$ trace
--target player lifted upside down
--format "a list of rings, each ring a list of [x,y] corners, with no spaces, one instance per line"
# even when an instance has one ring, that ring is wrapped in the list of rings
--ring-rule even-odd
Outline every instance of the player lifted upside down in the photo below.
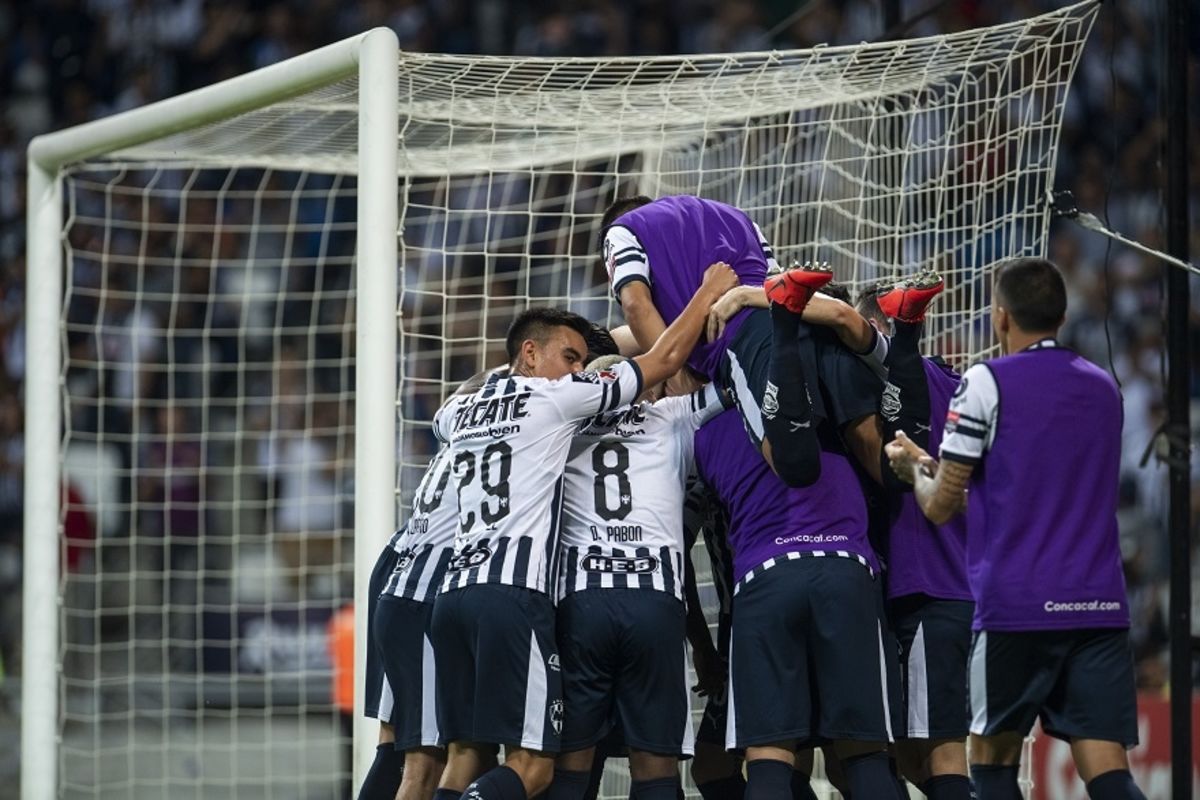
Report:
[[[641,393],[643,380],[657,384],[679,370],[698,337],[711,304],[737,281],[727,265],[713,264],[691,303],[648,353],[605,372],[581,373],[590,323],[573,314],[536,308],[519,315],[506,341],[512,372],[493,375],[477,393],[449,399],[435,417],[434,432],[450,445],[460,516],[460,536],[433,613],[432,637],[437,665],[437,716],[442,735],[449,743],[448,763],[437,795],[445,799],[464,792],[484,800],[519,800],[539,794],[550,785],[563,721],[560,666],[556,645],[553,594],[558,572],[558,513],[562,474],[572,437],[582,419],[629,404]],[[481,775],[483,766],[499,744],[506,745],[506,764]]]
[[[1129,615],[1118,542],[1116,508],[1122,410],[1119,390],[1107,372],[1059,345],[1055,338],[1066,314],[1066,289],[1056,266],[1042,259],[1018,259],[999,268],[993,292],[992,323],[1004,355],[968,369],[951,403],[938,463],[901,433],[886,448],[897,473],[914,484],[916,500],[929,520],[943,524],[967,505],[967,565],[975,606],[969,680],[972,775],[980,800],[1015,800],[1020,797],[1017,775],[1022,742],[1040,715],[1045,733],[1069,741],[1076,765],[1092,800],[1144,799],[1131,777],[1125,748],[1137,743],[1136,698],[1128,633]]]
[[[761,287],[777,264],[764,236],[744,212],[726,204],[690,196],[672,196],[654,200],[640,196],[617,200],[602,217],[602,251],[613,291],[640,347],[647,351],[668,323],[678,317],[696,289],[706,265],[717,259],[730,264],[742,284]],[[815,346],[800,326],[799,315],[812,292],[830,279],[828,272],[810,271],[773,278],[781,303],[769,313],[746,310],[733,317],[718,338],[698,344],[689,356],[688,364],[733,395],[755,445],[779,476],[791,486],[815,483],[820,462],[813,418],[827,416],[820,395],[806,384],[817,375]]]
[[[558,638],[562,666],[565,712],[561,750],[550,800],[582,800],[587,790],[596,746],[617,722],[628,746],[633,799],[642,800],[674,800],[681,789],[677,760],[693,753],[693,736],[686,671],[685,622],[682,588],[685,570],[682,522],[685,480],[692,467],[693,437],[698,426],[724,409],[719,392],[711,385],[690,395],[640,402],[630,408],[598,415],[574,439],[564,475],[562,545],[558,613]],[[606,369],[623,359],[617,356],[596,361],[588,369]]]

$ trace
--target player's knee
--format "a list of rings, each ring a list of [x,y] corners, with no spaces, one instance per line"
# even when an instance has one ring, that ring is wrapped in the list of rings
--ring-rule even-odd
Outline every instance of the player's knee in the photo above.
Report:
[[[773,467],[778,477],[790,488],[803,488],[814,485],[820,479],[821,469],[819,458],[814,458],[805,452],[790,448],[780,448],[773,453]]]
[[[524,786],[528,797],[533,797],[547,790],[552,782],[554,775],[554,758],[547,755],[526,750],[517,751],[516,757],[509,757],[504,764],[518,774]]]

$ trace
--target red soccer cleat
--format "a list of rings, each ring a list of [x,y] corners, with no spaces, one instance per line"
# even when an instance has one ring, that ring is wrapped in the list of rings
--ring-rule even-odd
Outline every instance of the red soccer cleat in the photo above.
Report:
[[[808,302],[814,294],[832,280],[834,274],[827,263],[818,264],[807,262],[803,265],[791,268],[767,277],[764,286],[765,294],[771,303],[781,305],[796,314],[802,314]]]
[[[891,288],[881,290],[877,297],[880,308],[887,316],[902,322],[914,323],[923,322],[928,306],[934,298],[944,290],[944,279],[935,271],[923,271],[899,282]]]

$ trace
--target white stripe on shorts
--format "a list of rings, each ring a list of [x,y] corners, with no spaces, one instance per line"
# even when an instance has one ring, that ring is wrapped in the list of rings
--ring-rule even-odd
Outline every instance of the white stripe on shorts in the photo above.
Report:
[[[392,722],[394,706],[394,696],[389,683],[385,675],[382,675],[380,681],[380,693],[378,706],[377,717],[381,722],[388,723]]]
[[[909,738],[928,739],[929,733],[928,667],[926,657],[926,650],[924,638],[923,623],[919,623],[908,655],[907,664],[908,694],[907,725]]]
[[[759,406],[748,384],[748,380],[736,355],[732,349],[727,349],[727,355],[730,361],[731,372],[737,404],[745,421],[749,425],[757,440],[761,442],[764,437],[764,427]]]
[[[889,744],[895,741],[892,725],[890,700],[889,696],[887,663],[881,624],[877,620],[877,633],[879,648],[879,665],[881,684],[881,697],[886,731]]]
[[[531,631],[530,648],[526,685],[525,706],[521,747],[540,751],[545,748],[545,720],[547,712],[548,689],[545,663],[536,638],[536,633]]]
[[[727,659],[728,668],[727,683],[726,734],[726,750],[737,750],[736,724],[736,711],[735,706],[733,645],[732,636],[730,638]]]
[[[970,732],[977,735],[983,735],[986,729],[988,721],[987,716],[987,632],[982,630],[977,633],[971,652],[969,676],[969,686],[972,717]]]
[[[681,753],[685,755],[694,756],[695,744],[695,735],[693,717],[691,710],[691,693],[689,689],[690,682],[688,669],[690,660],[686,644],[683,648],[683,686],[685,715],[685,722],[682,739]]]
[[[436,717],[436,671],[434,653],[430,639],[427,635],[423,637],[422,684],[421,731],[421,744],[426,747],[441,745]]]

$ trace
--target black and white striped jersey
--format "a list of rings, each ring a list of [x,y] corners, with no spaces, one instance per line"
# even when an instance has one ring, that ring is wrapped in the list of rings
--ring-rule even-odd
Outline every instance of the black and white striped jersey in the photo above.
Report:
[[[458,528],[457,497],[450,483],[452,463],[448,448],[443,448],[431,460],[418,487],[409,519],[392,537],[390,545],[398,555],[398,559],[382,593],[429,603],[437,593],[453,553],[454,538]]]
[[[673,397],[594,417],[572,442],[564,474],[562,533],[563,553],[558,598],[573,592],[596,588],[644,588],[668,592],[682,600],[684,541],[683,513],[686,481],[693,468],[693,438],[700,424],[724,410],[718,389],[711,385],[688,396]]]
[[[450,446],[453,479],[458,496],[459,528],[442,592],[478,583],[498,583],[524,587],[555,596],[563,471],[573,438],[586,419],[627,406],[641,393],[642,375],[635,362],[627,361],[603,371],[576,373],[554,381],[501,373],[492,374],[478,392],[451,397],[434,418],[434,433]]]

